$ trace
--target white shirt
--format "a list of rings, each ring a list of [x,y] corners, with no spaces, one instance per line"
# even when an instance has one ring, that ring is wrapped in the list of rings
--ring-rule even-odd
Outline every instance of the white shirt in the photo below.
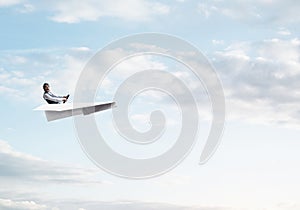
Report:
[[[55,103],[61,103],[63,102],[63,98],[65,97],[61,96],[57,96],[53,94],[53,93],[49,91],[50,92],[44,92],[43,97],[49,104],[49,101]]]

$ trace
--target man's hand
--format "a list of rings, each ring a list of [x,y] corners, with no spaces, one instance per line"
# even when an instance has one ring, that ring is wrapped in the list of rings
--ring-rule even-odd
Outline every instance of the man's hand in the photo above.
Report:
[[[69,93],[68,95],[63,97],[63,103],[64,103],[68,100],[69,96]]]

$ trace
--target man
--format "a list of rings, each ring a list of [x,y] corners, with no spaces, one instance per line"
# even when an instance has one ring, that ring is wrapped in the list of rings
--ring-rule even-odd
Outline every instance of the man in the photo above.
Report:
[[[66,102],[69,96],[70,95],[64,96],[58,96],[54,95],[51,91],[50,93],[50,87],[48,83],[45,83],[44,82],[43,87],[44,92],[43,97],[47,102],[47,103],[51,104],[55,104],[64,103]]]

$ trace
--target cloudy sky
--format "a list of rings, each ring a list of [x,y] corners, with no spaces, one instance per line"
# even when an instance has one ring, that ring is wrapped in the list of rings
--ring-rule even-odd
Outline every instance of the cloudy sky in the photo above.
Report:
[[[81,209],[189,209],[212,210],[300,210],[299,196],[300,124],[300,38],[299,17],[300,2],[292,0],[281,1],[277,0],[175,0],[133,0],[123,1],[85,0],[50,1],[22,0],[0,0],[0,117],[0,209]],[[155,32],[174,35],[189,42],[200,50],[214,67],[223,85],[226,102],[226,124],[221,144],[212,158],[205,165],[198,165],[199,158],[209,131],[211,119],[210,101],[201,83],[197,82],[187,68],[173,61],[153,56],[137,56],[120,63],[103,82],[96,99],[110,101],[123,80],[142,69],[158,69],[171,73],[186,83],[195,97],[199,111],[200,129],[197,143],[185,160],[170,172],[154,178],[142,180],[125,179],[111,175],[95,166],[82,150],[71,118],[48,123],[42,113],[32,110],[43,103],[41,85],[49,81],[53,92],[60,94],[70,93],[72,102],[77,81],[82,70],[95,53],[115,40],[129,35],[146,32]],[[168,121],[165,136],[152,147],[127,147],[114,129],[110,110],[96,115],[98,127],[115,150],[125,155],[145,158],[162,153],[174,143],[170,139],[176,138],[180,124],[180,111],[169,98],[160,92],[149,91],[143,93],[133,101],[129,117],[133,127],[141,131],[149,129],[149,113],[154,109],[163,109]]]

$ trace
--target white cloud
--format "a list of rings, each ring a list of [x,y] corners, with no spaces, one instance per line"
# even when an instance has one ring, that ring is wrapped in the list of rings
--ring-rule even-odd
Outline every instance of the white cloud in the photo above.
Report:
[[[277,34],[284,36],[288,36],[291,35],[291,32],[288,30],[284,28],[280,28],[277,32]]]
[[[115,69],[116,72],[113,74],[118,74],[119,77],[123,77],[124,78],[128,76],[143,70],[151,69],[162,70],[166,69],[166,65],[164,65],[164,63],[157,61],[151,56],[147,55],[143,55],[139,56],[136,56],[125,60],[118,65]]]
[[[139,22],[148,21],[154,19],[158,15],[164,15],[169,14],[170,10],[170,6],[166,4],[162,3],[158,1],[142,0],[129,0],[125,2],[121,0],[112,1],[98,0],[90,0],[82,1],[78,0],[58,1],[35,1],[33,0],[24,2],[23,0],[0,0],[0,7],[17,6],[16,11],[20,13],[30,13],[36,11],[43,11],[50,12],[50,19],[56,22],[69,23],[76,23],[84,21],[96,21],[102,18],[107,17],[115,18],[127,21]]]
[[[201,3],[198,4],[197,8],[199,13],[205,17],[206,18],[210,17],[211,15],[212,14],[219,9],[217,8],[211,4],[209,4],[201,2]]]
[[[213,45],[223,45],[224,44],[224,40],[212,40]]]
[[[111,59],[118,57],[121,58],[126,58],[120,62],[112,69],[110,69],[110,72],[106,75],[105,79],[99,88],[103,91],[98,93],[99,96],[104,93],[109,97],[113,97],[121,83],[122,83],[128,78],[136,73],[140,71],[152,69],[162,70],[166,69],[166,65],[163,63],[156,60],[150,55],[141,55],[127,58],[125,57],[127,56],[126,52],[122,49],[116,49],[105,52],[105,61],[111,64]]]
[[[248,42],[236,43],[231,45],[222,51],[219,51],[214,54],[214,64],[221,75],[224,85],[229,113],[227,117],[242,120],[263,123],[274,123],[295,126],[299,125],[299,106],[300,86],[299,84],[300,74],[299,70],[300,66],[300,44],[298,39],[285,40],[277,39],[271,39],[258,42]]]
[[[58,201],[46,201],[47,206],[45,205],[39,205],[41,209],[54,210],[64,209],[93,210],[105,209],[106,210],[138,210],[142,209],[153,210],[158,210],[162,209],[167,210],[184,210],[188,209],[193,210],[236,210],[233,208],[221,206],[192,206],[178,205],[166,203],[154,202],[150,202],[131,200],[124,200],[110,201],[104,202],[106,201],[71,200],[60,200]],[[6,210],[13,208],[8,208],[3,210]],[[19,208],[22,210],[27,208]],[[31,201],[33,203],[37,206],[38,205]],[[23,201],[25,203],[29,201]],[[5,199],[9,201],[11,200]]]
[[[282,40],[278,38],[254,42],[236,42],[215,53],[212,59],[219,73],[221,74],[224,85],[229,109],[229,116],[233,119],[242,119],[248,121],[253,121],[266,123],[297,124],[299,120],[299,113],[297,99],[300,95],[299,86],[300,73],[299,72],[300,65],[299,60],[300,54],[299,49],[300,43],[299,39]],[[9,53],[5,52],[5,56],[0,57],[2,68],[0,68],[0,78],[3,82],[0,87],[0,94],[11,99],[23,100],[30,91],[29,101],[38,101],[43,102],[41,86],[43,82],[49,82],[52,86],[53,92],[64,94],[69,93],[73,93],[79,74],[88,60],[94,52],[90,49],[86,47],[77,47],[69,50],[59,50],[49,53],[48,51],[35,53],[31,51],[25,52]],[[101,100],[111,99],[119,85],[125,79],[138,71],[145,69],[155,69],[168,70],[169,66],[155,57],[147,56],[139,56],[125,60],[116,67],[111,74],[107,75],[103,85],[106,93],[101,96]],[[190,75],[175,68],[172,73],[185,83],[193,90],[202,89],[200,83],[190,78]],[[124,53],[121,48],[107,54],[107,58],[109,59],[118,54],[122,57]],[[22,57],[26,62],[14,63],[12,57]],[[147,48],[147,46],[136,45],[137,48]],[[196,95],[205,95],[205,93],[198,91]],[[29,73],[22,69],[30,69]],[[155,94],[150,97],[155,100]],[[202,98],[198,98],[202,103]],[[156,46],[150,46],[151,49]]]
[[[279,203],[271,209],[278,210],[296,210],[300,209],[300,205],[296,203],[290,202],[283,202]]]
[[[13,179],[16,182],[28,181],[31,182],[43,182],[44,184],[53,182],[54,183],[90,183],[94,182],[92,177],[96,174],[96,170],[92,169],[86,169],[63,165],[48,161],[23,153],[14,150],[7,142],[0,140],[0,174],[1,180],[0,184],[5,184],[5,180],[9,180]]]
[[[47,200],[43,199],[43,201],[22,200],[6,199],[0,199],[0,209],[3,210],[63,210],[67,209],[90,210],[96,210],[100,209],[113,210],[137,210],[141,209],[156,210],[164,209],[165,210],[187,210],[185,209],[194,210],[250,210],[250,208],[238,208],[228,206],[206,205],[186,206],[188,205],[177,205],[165,203],[153,202],[136,201],[130,200],[108,201],[93,201],[78,199],[80,200]],[[267,206],[260,208],[251,208],[253,210],[263,209],[282,210],[299,210],[299,204],[295,203],[286,202],[282,202],[272,206]]]
[[[205,0],[198,4],[198,12],[206,17],[213,15],[223,15],[233,19],[236,19],[248,22],[267,23],[274,23],[278,24],[291,23],[296,23],[300,21],[300,16],[299,18],[298,12],[300,8],[300,2],[292,0],[283,1],[277,0],[263,0],[243,1],[239,1],[231,0],[227,1],[221,0]]]
[[[73,94],[74,89],[79,75],[84,66],[90,57],[94,52],[90,49],[86,47],[75,47],[68,49],[33,50],[5,51],[1,51],[0,62],[1,63],[0,70],[0,77],[1,81],[0,90],[0,95],[4,98],[26,102],[30,101],[31,102],[40,103],[44,102],[41,96],[43,92],[41,85],[45,82],[49,82],[52,87],[52,91],[60,95],[63,95],[69,93]]]
[[[85,52],[89,52],[91,49],[87,47],[76,47],[72,48],[72,50],[77,51]]]
[[[0,209],[3,210],[39,210],[48,209],[46,205],[42,205],[38,204],[33,201],[15,201],[8,199],[1,199],[0,197]]]
[[[83,198],[77,198],[72,194],[66,198],[55,199],[46,192],[51,192],[51,185],[46,185],[50,182],[55,183],[52,179],[56,179],[58,175],[64,175],[64,179],[57,183],[61,185],[54,185],[55,192],[59,191],[68,192],[68,189],[62,187],[64,183],[68,183],[72,186],[71,190],[81,190],[86,188],[77,188],[73,186],[78,182],[90,182],[86,173],[82,179],[77,179],[73,182],[74,174],[82,174],[82,171],[87,171],[87,169],[81,170],[76,169],[72,170],[68,167],[59,166],[47,161],[42,160],[33,156],[16,151],[5,141],[0,141],[0,189],[0,210],[27,210],[43,209],[48,210],[71,209],[87,209],[91,210],[104,209],[112,210],[123,209],[143,209],[156,210],[160,209],[173,210],[193,209],[202,210],[235,210],[240,208],[218,205],[193,205],[195,206],[181,205],[152,201],[152,202],[133,200],[119,200],[109,201],[91,200],[87,197]],[[192,181],[189,176],[177,175],[170,174],[163,178],[162,182],[156,182],[166,188],[189,185]],[[299,204],[295,203],[280,203],[265,209],[284,210],[295,210],[299,208]],[[38,189],[33,193],[29,191],[41,180],[34,178],[32,183],[25,180],[23,175],[33,177],[42,176],[44,172],[48,176],[42,178]],[[26,186],[24,193],[17,188],[20,183]],[[8,176],[11,182],[7,183],[8,182],[5,176]],[[10,173],[7,173],[9,168],[12,169]],[[8,188],[4,191],[3,185]],[[47,186],[49,186],[49,191],[47,191]],[[93,193],[92,188],[88,188]],[[250,208],[253,209],[261,209],[259,208]],[[245,210],[249,208],[241,208]],[[116,190],[120,189],[117,186]],[[19,172],[21,168],[22,173]]]
[[[155,15],[163,15],[168,14],[170,9],[167,5],[157,2],[145,0],[130,0],[125,2],[120,0],[114,1],[113,2],[101,0],[90,0],[86,1],[72,0],[67,1],[63,1],[57,2],[47,1],[51,11],[55,12],[54,13],[51,18],[54,21],[58,22],[73,23],[77,23],[83,21],[95,21],[103,17],[112,17],[119,18],[125,20],[140,22],[149,20],[155,17]]]
[[[24,4],[20,7],[16,9],[19,13],[25,13],[23,14],[34,12],[36,8],[35,7],[34,5],[26,3],[27,4]]]
[[[164,178],[163,176],[163,181],[158,182],[157,184],[163,186],[161,187],[174,188],[177,186],[182,186],[191,184],[192,181],[191,176],[182,175],[170,174],[166,174]]]
[[[0,0],[0,7],[3,7],[16,5],[22,2],[22,0]]]
[[[13,95],[17,95],[18,94],[18,90],[17,90],[3,86],[0,86],[0,94],[5,94],[13,96]]]

